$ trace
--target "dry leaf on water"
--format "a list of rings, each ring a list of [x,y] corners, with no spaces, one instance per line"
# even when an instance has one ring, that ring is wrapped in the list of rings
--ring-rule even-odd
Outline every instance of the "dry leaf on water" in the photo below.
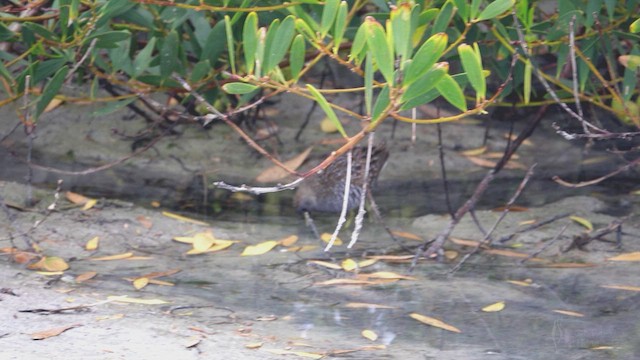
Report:
[[[352,302],[345,304],[345,307],[350,308],[355,308],[374,309],[395,309],[395,307],[386,305],[367,303]]]
[[[66,331],[73,328],[78,327],[83,325],[81,324],[72,324],[74,325],[69,325],[50,329],[33,333],[31,334],[31,338],[34,340],[41,340],[57,336]]]
[[[505,307],[505,303],[504,301],[500,301],[484,307],[481,310],[484,312],[497,312],[502,311]]]
[[[79,205],[83,205],[88,201],[91,199],[80,194],[69,191],[65,192],[65,196],[67,200],[74,204]]]
[[[93,278],[97,275],[97,272],[93,271],[89,271],[82,274],[78,275],[75,279],[76,282],[80,283],[84,282]]]
[[[179,221],[186,222],[198,225],[209,226],[209,224],[203,221],[201,221],[187,217],[173,213],[165,211],[163,211],[162,214],[163,216],[171,218]]]
[[[617,256],[609,258],[606,260],[613,261],[640,261],[640,252],[631,252],[629,253],[621,254]]]
[[[278,245],[278,241],[270,240],[254,245],[250,245],[245,248],[241,255],[242,256],[249,256],[260,255],[264,254],[268,252]]]
[[[90,258],[90,260],[97,261],[108,261],[125,259],[129,258],[133,256],[133,252],[126,252],[128,253],[124,253],[107,256],[92,258]]]
[[[589,231],[592,231],[593,229],[593,224],[587,219],[577,216],[570,216],[570,219],[579,224],[585,228]]]
[[[373,285],[377,284],[376,282],[363,280],[351,279],[330,279],[332,280],[328,280],[320,282],[314,283],[314,285],[321,286],[345,285]]]
[[[321,236],[321,240],[326,243],[329,243],[331,239],[332,235],[333,234],[327,233],[322,233]],[[343,244],[342,240],[338,237],[337,236],[333,244],[335,246],[339,246]]]
[[[420,241],[424,241],[424,239],[417,235],[409,232],[399,231],[394,231],[396,230],[390,232],[395,236],[411,240]]]
[[[299,356],[304,358],[317,359],[321,359],[326,356],[324,354],[305,352],[288,350],[270,349],[263,350],[274,354],[283,355],[294,355]]]
[[[566,310],[562,310],[556,309],[557,310],[552,310],[553,312],[569,316],[578,317],[584,317],[584,314],[576,312]]]
[[[336,270],[339,270],[343,268],[340,265],[324,261],[318,260],[311,260],[307,263],[313,264],[324,267]]]
[[[85,245],[85,249],[88,251],[93,251],[97,249],[99,245],[99,240],[100,240],[99,236],[96,236],[89,240],[88,240],[86,244]]]
[[[392,272],[373,272],[375,273],[371,273],[361,274],[359,275],[365,278],[386,279],[393,279],[412,280],[416,280],[416,278],[415,277],[403,275]]]
[[[299,238],[297,235],[291,235],[289,236],[284,238],[278,241],[279,243],[279,245],[287,247],[291,246],[297,242]]]
[[[129,303],[149,305],[157,305],[168,304],[169,302],[163,300],[157,299],[149,299],[131,298],[125,295],[121,296],[108,296],[108,300],[118,302]]]
[[[276,182],[281,180],[285,178],[291,174],[277,165],[273,165],[265,170],[256,177],[255,181],[260,183],[271,182]],[[309,147],[301,153],[294,157],[282,163],[290,169],[295,171],[306,159],[311,151],[313,147]]]
[[[138,278],[133,281],[133,285],[136,290],[140,290],[145,287],[149,284],[149,278],[143,277],[139,277],[141,278]]]
[[[371,341],[375,341],[378,339],[378,335],[373,331],[368,329],[366,329],[361,332],[361,334],[362,336],[367,339]]]
[[[49,257],[50,256],[46,256],[37,262],[33,264],[28,265],[27,267],[32,270],[42,270],[50,272],[56,272],[68,270],[69,266],[62,258],[53,256]]]
[[[622,285],[601,285],[601,287],[606,288],[614,289],[631,291],[640,292],[640,287],[636,286]]]
[[[430,317],[416,313],[410,313],[410,317],[422,323],[445,330],[457,333],[461,333],[461,330],[460,330],[454,326],[447,324],[440,320]]]
[[[351,258],[347,258],[341,262],[341,268],[346,271],[352,271],[359,268],[358,263],[352,259]]]

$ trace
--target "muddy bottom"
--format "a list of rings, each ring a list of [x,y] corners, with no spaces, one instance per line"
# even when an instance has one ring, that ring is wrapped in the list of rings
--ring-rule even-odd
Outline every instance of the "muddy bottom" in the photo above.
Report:
[[[451,270],[473,249],[466,241],[482,241],[481,233],[470,219],[457,227],[441,261],[420,259],[414,270],[410,271],[411,254],[392,241],[378,224],[369,221],[353,250],[340,245],[325,253],[298,217],[263,217],[224,222],[198,218],[207,224],[198,224],[163,213],[163,209],[146,209],[106,199],[87,211],[60,199],[57,211],[45,216],[44,208],[53,201],[51,193],[35,191],[42,210],[30,211],[7,208],[0,216],[3,232],[0,247],[11,247],[10,235],[17,246],[24,250],[26,241],[37,242],[47,256],[59,256],[71,266],[62,274],[42,274],[14,261],[6,252],[0,259],[0,314],[2,359],[25,359],[64,354],[67,359],[201,359],[272,359],[338,357],[363,359],[632,359],[640,357],[640,324],[639,262],[615,260],[617,255],[640,251],[638,238],[624,234],[619,245],[614,233],[569,250],[574,235],[584,234],[585,226],[565,217],[473,255],[455,272]],[[521,229],[533,220],[540,221],[568,212],[588,220],[598,229],[616,219],[604,214],[608,205],[590,197],[575,197],[510,215],[497,228],[494,239]],[[412,221],[390,217],[391,227],[429,240],[447,224],[447,216],[429,215]],[[177,237],[193,237],[210,231],[217,239],[238,241],[224,250],[188,256],[193,245],[172,240]],[[296,244],[280,244],[261,255],[241,256],[246,247],[292,236],[300,236]],[[11,206],[27,191],[21,184],[1,183],[0,193]],[[476,215],[487,230],[500,213],[483,210]],[[638,218],[630,217],[623,228],[625,234],[639,234]],[[415,313],[440,320],[445,326],[430,326],[412,318]],[[334,219],[322,216],[317,221],[321,231],[332,232]],[[150,283],[136,291],[133,280],[146,276]],[[85,250],[88,240],[99,236],[98,250]],[[402,247],[415,248],[422,242],[403,238]],[[347,272],[345,258],[363,266]],[[130,253],[123,259],[95,260],[102,257]],[[94,278],[80,282],[78,276],[95,271]],[[48,330],[71,327],[58,335]],[[349,232],[340,235],[348,242]]]

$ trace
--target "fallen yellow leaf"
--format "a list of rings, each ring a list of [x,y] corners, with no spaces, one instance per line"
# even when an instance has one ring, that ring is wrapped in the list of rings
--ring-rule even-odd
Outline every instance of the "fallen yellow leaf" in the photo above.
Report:
[[[378,335],[373,331],[368,329],[366,329],[361,332],[361,334],[362,336],[367,339],[371,341],[375,341],[378,339]]]
[[[477,148],[460,151],[459,153],[464,156],[477,156],[482,154],[486,152],[487,150],[487,146],[483,146]]]
[[[372,265],[378,262],[378,260],[376,259],[369,259],[365,260],[358,262],[358,267],[361,268],[367,267]]]
[[[99,257],[94,258],[90,258],[90,260],[97,261],[104,261],[119,260],[129,258],[133,256],[133,252],[126,252],[128,253],[123,253],[114,255]]]
[[[640,261],[640,252],[631,252],[629,253],[621,254],[617,256],[609,258],[606,260],[613,261]]]
[[[350,308],[356,308],[375,309],[393,309],[396,307],[386,305],[367,303],[352,302],[345,304],[345,307]]]
[[[89,271],[82,274],[78,275],[75,279],[76,282],[81,283],[85,281],[89,280],[93,278],[97,275],[97,272],[93,271]]]
[[[416,278],[415,277],[403,275],[392,272],[376,272],[372,273],[360,274],[362,276],[367,278],[388,279],[395,279],[412,280],[416,280]]]
[[[376,284],[375,282],[363,280],[349,279],[330,279],[332,280],[328,280],[320,282],[314,283],[314,285],[321,286],[343,285],[372,285]]]
[[[314,353],[297,351],[286,350],[272,349],[265,349],[263,350],[274,354],[283,355],[294,355],[306,358],[317,359],[321,359],[326,356],[323,354]]]
[[[37,332],[31,334],[31,338],[34,340],[41,340],[60,335],[62,333],[70,329],[77,327],[82,326],[82,324],[72,324],[74,325],[69,325],[55,328]]]
[[[87,241],[86,246],[85,244],[85,249],[89,251],[92,251],[97,249],[99,244],[99,236],[95,236],[95,237]]]
[[[504,301],[500,301],[484,307],[481,310],[484,312],[497,312],[502,311],[505,307],[505,303]]]
[[[89,199],[84,205],[81,210],[85,211],[90,209],[96,205],[97,203],[97,199]]]
[[[163,300],[157,299],[149,299],[131,298],[125,295],[121,296],[108,296],[108,300],[117,302],[130,303],[150,305],[157,305],[168,304],[169,302]]]
[[[406,239],[418,241],[424,241],[424,239],[417,235],[412,233],[401,231],[394,231],[396,230],[390,232],[397,237],[401,237]]]
[[[49,257],[50,256],[45,256],[37,262],[33,264],[28,265],[27,267],[32,270],[42,270],[48,272],[58,272],[68,270],[69,266],[62,258],[53,256]]]
[[[410,313],[410,317],[422,323],[445,330],[457,333],[461,333],[461,330],[454,326],[447,324],[440,320],[430,317],[416,313]]]
[[[346,271],[352,271],[358,268],[358,264],[352,259],[351,258],[347,258],[341,262],[341,268]]]
[[[278,245],[278,241],[270,240],[254,245],[250,245],[245,248],[241,255],[242,256],[249,256],[260,255],[264,254],[268,252]]]
[[[291,246],[297,242],[299,238],[298,237],[297,235],[291,235],[287,237],[280,240],[279,239],[279,244],[283,246],[287,247]]]
[[[622,290],[633,291],[640,292],[640,287],[636,286],[620,285],[601,285],[601,287],[606,288]]]
[[[516,280],[506,280],[506,282],[516,285],[523,286],[531,286],[533,282],[531,279],[525,279],[524,281]]]
[[[179,221],[186,222],[198,225],[209,226],[209,224],[203,221],[201,221],[173,213],[165,211],[161,213],[166,217],[168,217]]]
[[[65,196],[67,200],[74,204],[79,205],[83,205],[90,199],[80,194],[69,191],[65,192]]]
[[[133,281],[133,285],[136,290],[140,290],[145,287],[149,284],[149,278],[143,277],[139,277],[141,278],[138,278]]]
[[[329,243],[331,239],[332,235],[333,234],[327,233],[322,233],[321,236],[321,240],[326,243]],[[343,244],[342,240],[338,237],[337,236],[333,244],[335,246],[339,246]]]
[[[587,219],[578,216],[572,215],[574,216],[570,216],[570,219],[584,227],[588,230],[591,231],[593,230],[593,224]]]
[[[565,310],[561,310],[555,309],[557,310],[552,310],[553,312],[569,316],[580,317],[584,317],[584,314],[576,312]]]

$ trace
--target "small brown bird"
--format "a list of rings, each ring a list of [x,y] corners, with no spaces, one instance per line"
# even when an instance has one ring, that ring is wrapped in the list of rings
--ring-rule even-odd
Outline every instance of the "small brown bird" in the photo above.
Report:
[[[298,212],[332,212],[337,213],[342,210],[343,199],[347,167],[347,156],[345,153],[325,169],[306,180],[298,187],[294,199],[294,205]],[[352,151],[351,181],[348,205],[348,211],[359,206],[363,187],[367,153],[367,147],[354,147]],[[389,154],[383,143],[372,148],[368,182],[367,186],[369,190],[374,186],[383,167],[388,158]]]

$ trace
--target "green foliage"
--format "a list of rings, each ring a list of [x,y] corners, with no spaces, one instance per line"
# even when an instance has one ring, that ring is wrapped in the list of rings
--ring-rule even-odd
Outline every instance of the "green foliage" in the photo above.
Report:
[[[389,116],[408,122],[399,112],[442,98],[460,111],[460,116],[484,112],[487,106],[518,103],[532,106],[550,102],[537,90],[537,71],[568,101],[573,101],[571,78],[566,70],[570,53],[569,34],[574,31],[577,68],[577,83],[581,97],[628,120],[631,125],[640,126],[640,115],[635,104],[640,102],[637,88],[640,53],[640,22],[637,18],[640,0],[626,2],[573,0],[557,2],[557,8],[541,8],[541,3],[528,0],[443,0],[428,2],[401,0],[392,3],[338,0],[289,2],[268,1],[146,2],[58,0],[27,19],[18,19],[10,4],[0,16],[0,39],[5,45],[0,50],[0,85],[6,95],[0,105],[19,100],[29,76],[30,93],[41,95],[33,102],[38,118],[68,78],[91,83],[91,99],[96,96],[97,78],[119,85],[126,95],[184,90],[174,77],[178,75],[187,80],[192,88],[225,111],[225,106],[250,103],[252,96],[267,87],[273,93],[287,92],[293,96],[303,96],[316,100],[345,137],[339,118],[345,110],[328,102],[320,89],[298,83],[308,81],[304,76],[324,58],[333,58],[335,62],[362,76],[365,88],[355,89],[364,95],[366,112],[361,118],[372,120],[372,129]],[[511,57],[520,54],[511,83],[507,82]],[[545,54],[547,66],[541,70],[538,56]]]

